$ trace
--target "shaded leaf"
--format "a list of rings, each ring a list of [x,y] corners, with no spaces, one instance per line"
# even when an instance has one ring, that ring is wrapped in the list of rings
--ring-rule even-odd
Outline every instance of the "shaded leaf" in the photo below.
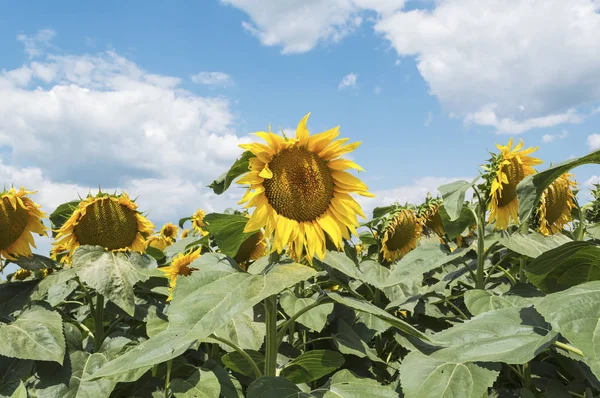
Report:
[[[322,395],[323,398],[335,398],[339,397],[348,398],[393,398],[398,397],[398,393],[388,386],[383,386],[373,379],[367,378],[360,378],[354,375],[351,371],[344,369],[333,375],[329,381],[329,390]],[[316,394],[316,391],[312,394]]]
[[[205,216],[204,220],[207,225],[205,229],[211,233],[221,252],[231,257],[235,257],[241,244],[247,239],[253,235],[256,231],[245,233],[243,231],[249,219],[243,215],[230,214],[210,213]]]
[[[287,364],[281,371],[282,376],[296,384],[307,383],[318,379],[340,368],[344,363],[344,357],[339,352],[328,350],[312,350],[304,353]]]
[[[40,280],[31,280],[33,281],[13,282],[8,282],[0,283],[0,316],[8,315],[18,310],[21,310],[28,301],[34,290],[38,284]]]
[[[171,389],[175,397],[180,398],[219,398],[221,389],[219,381],[215,374],[211,371],[196,369],[192,375],[185,380],[176,378],[171,381]]]
[[[378,357],[376,351],[367,344],[358,334],[358,333],[341,318],[338,322],[338,328],[337,333],[333,335],[333,338],[337,348],[342,354],[353,355],[363,358],[369,358],[372,362],[386,363]]]
[[[477,289],[473,289],[465,292],[464,296],[465,304],[472,315],[478,315],[482,313],[499,309],[513,307],[522,308],[530,305],[538,301],[540,297],[522,297],[517,295],[511,294],[496,295],[490,291]]]
[[[53,260],[48,257],[33,253],[30,257],[22,256],[18,257],[16,261],[12,261],[22,268],[32,271],[37,271],[45,268],[49,268],[56,269],[58,264]]]
[[[454,239],[460,235],[468,228],[472,225],[476,223],[476,221],[472,211],[466,206],[462,207],[459,217],[452,221],[446,209],[443,204],[438,211],[441,218],[445,233],[447,234],[449,239]]]
[[[301,391],[294,383],[282,377],[263,377],[256,380],[248,387],[247,394],[247,398],[309,398],[313,395]]]
[[[237,351],[234,351],[227,354],[222,357],[222,361],[225,366],[234,371],[242,374],[246,376],[255,377],[254,369],[247,359]],[[252,359],[258,367],[259,369],[263,369],[265,360],[264,355],[257,351],[253,350],[244,350]]]

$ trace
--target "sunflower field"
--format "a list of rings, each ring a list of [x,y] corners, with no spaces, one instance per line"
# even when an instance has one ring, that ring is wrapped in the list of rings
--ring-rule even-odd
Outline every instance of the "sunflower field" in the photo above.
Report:
[[[339,137],[339,127],[313,135],[307,129],[308,114],[300,122],[294,137],[259,131],[257,142],[243,145],[243,155],[207,188],[220,195],[236,183],[247,188],[236,209],[207,214],[202,211],[157,228],[125,192],[100,192],[47,210],[35,203],[35,191],[11,188],[0,191],[0,268],[18,269],[0,281],[0,397],[134,397],[365,398],[600,397],[600,185],[593,190],[591,203],[578,203],[574,167],[600,163],[600,151],[542,169],[533,149],[511,140],[491,154],[475,180],[443,184],[422,203],[391,203],[366,216],[355,196],[373,197],[356,173],[365,170],[344,157],[360,145]],[[52,251],[46,256],[31,252],[37,235],[53,237]]]

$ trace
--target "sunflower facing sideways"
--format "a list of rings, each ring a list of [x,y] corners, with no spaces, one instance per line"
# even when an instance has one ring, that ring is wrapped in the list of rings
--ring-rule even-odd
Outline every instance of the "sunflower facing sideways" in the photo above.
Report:
[[[193,230],[202,236],[206,236],[208,233],[204,228],[206,225],[204,221],[204,216],[205,218],[206,213],[200,209],[198,209],[193,215],[191,219],[192,226]]]
[[[489,201],[488,208],[490,212],[489,224],[495,223],[495,228],[499,230],[506,230],[511,220],[518,224],[518,202],[516,190],[517,186],[525,177],[536,173],[532,166],[538,165],[542,163],[540,159],[528,156],[537,150],[537,147],[522,150],[523,144],[522,139],[513,149],[513,141],[511,137],[507,146],[496,145],[501,154],[493,154],[489,165],[484,167],[488,173],[483,176],[486,181],[486,185],[485,189],[488,193],[488,197]]]
[[[163,225],[160,231],[160,234],[165,237],[174,240],[176,239],[179,232],[179,227],[178,227],[171,223],[168,223]]]
[[[407,208],[400,207],[392,213],[386,222],[384,222],[382,231],[381,252],[385,260],[389,262],[393,262],[403,257],[416,247],[422,232],[422,223],[417,217],[413,211]]]
[[[144,252],[146,245],[146,238],[154,231],[154,225],[145,217],[137,211],[137,206],[124,191],[121,195],[110,195],[106,193],[99,192],[97,196],[90,195],[79,203],[78,207],[58,231],[54,245],[62,245],[70,251],[63,258],[63,262],[69,264],[75,251],[79,246],[88,245],[97,245],[114,252],[129,251]]]
[[[186,253],[179,253],[173,258],[169,266],[159,268],[169,280],[169,295],[166,301],[171,301],[178,276],[189,276],[192,272],[198,270],[189,266],[191,263],[200,257],[201,253],[201,247],[193,251]]]
[[[439,211],[442,201],[440,198],[433,198],[430,193],[428,193],[425,201],[417,210],[417,217],[421,220],[424,227],[434,232],[441,238],[445,235],[442,219]]]
[[[310,135],[306,125],[310,112],[300,121],[294,138],[285,138],[270,132],[258,132],[254,134],[265,140],[267,144],[257,143],[239,145],[256,156],[249,160],[250,171],[238,180],[238,184],[250,185],[240,203],[246,203],[245,208],[255,208],[243,232],[253,232],[265,227],[265,237],[272,237],[271,251],[282,252],[286,245],[293,244],[296,259],[302,257],[304,251],[310,263],[315,254],[323,260],[326,252],[325,232],[337,248],[342,247],[343,238],[350,239],[350,233],[356,234],[356,229],[359,225],[357,215],[365,217],[360,206],[349,194],[354,193],[373,198],[365,184],[345,170],[350,169],[364,170],[352,161],[338,158],[356,149],[361,142],[346,144],[347,138],[335,140],[339,133],[339,126],[318,134]]]
[[[32,234],[35,233],[41,236],[47,236],[46,232],[47,228],[42,223],[41,218],[47,217],[44,213],[40,211],[40,206],[33,202],[27,195],[34,193],[21,188],[18,191],[12,188],[7,191],[0,191],[0,259],[5,258],[11,260],[15,260],[20,256],[30,257],[32,254],[31,247],[36,248]]]
[[[539,222],[539,229],[542,234],[547,236],[561,232],[566,225],[572,221],[571,209],[575,207],[575,195],[573,191],[577,186],[576,182],[572,180],[573,174],[565,173],[558,178],[543,192],[538,209],[537,214]]]

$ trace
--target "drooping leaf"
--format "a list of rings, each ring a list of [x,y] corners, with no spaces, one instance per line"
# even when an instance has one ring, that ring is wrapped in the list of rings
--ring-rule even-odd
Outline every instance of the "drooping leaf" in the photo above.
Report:
[[[245,173],[249,171],[249,159],[255,156],[249,151],[245,151],[240,158],[235,161],[229,170],[221,175],[211,183],[208,187],[212,189],[215,194],[219,195],[226,191],[234,180],[238,177]]]
[[[111,253],[98,246],[83,246],[77,249],[73,257],[72,268],[80,279],[123,310],[129,315],[133,316],[135,307],[133,287],[137,282],[146,280],[155,273],[157,265],[153,258],[135,253]]]
[[[284,367],[281,372],[282,376],[296,384],[311,382],[333,372],[341,367],[344,363],[344,356],[337,352],[330,350],[309,350],[293,360]]]
[[[519,219],[521,223],[526,222],[533,213],[545,189],[549,186],[560,176],[575,167],[586,164],[596,164],[600,163],[600,149],[587,155],[560,163],[549,168],[543,171],[526,177],[517,185],[516,189],[519,206]]]
[[[559,332],[574,345],[582,351],[593,373],[600,379],[600,304],[600,281],[591,281],[560,292],[550,294],[540,300],[535,307],[552,326],[555,330]]]
[[[509,236],[505,236],[498,234],[494,235],[498,242],[507,248],[519,254],[527,256],[532,258],[536,258],[542,254],[572,241],[571,239],[561,234],[552,235],[547,237],[536,232],[526,234],[516,233]]]
[[[185,380],[177,378],[171,381],[171,390],[176,398],[220,398],[221,387],[218,378],[213,372],[200,369],[196,369],[192,375]]]
[[[527,264],[525,270],[529,281],[543,292],[549,293],[567,289],[588,281],[600,280],[600,247],[592,243],[584,241],[572,241],[544,253]]]
[[[337,322],[338,328],[337,332],[333,336],[334,341],[340,353],[347,355],[354,355],[363,358],[369,358],[372,362],[386,363],[377,356],[377,352],[366,343],[354,329],[350,326],[342,319]]]
[[[230,214],[210,213],[205,216],[204,220],[207,225],[205,229],[210,232],[217,243],[221,251],[231,257],[234,257],[237,253],[241,244],[256,232],[244,233],[243,231],[249,219],[243,215]]]
[[[57,268],[58,264],[53,260],[48,257],[34,253],[29,257],[23,256],[19,257],[14,262],[22,268],[32,271],[37,271],[46,268],[50,268],[52,269]]]
[[[56,312],[39,305],[34,305],[23,311],[15,321],[9,324],[0,323],[0,354],[12,358],[37,360],[42,361],[54,361],[62,364],[65,352],[65,339],[63,333],[62,317]]]
[[[295,320],[313,331],[320,332],[324,327],[327,321],[327,316],[333,311],[334,303],[325,303],[314,308],[303,314]],[[318,294],[314,294],[312,297],[302,298],[297,298],[291,291],[285,291],[281,294],[280,301],[280,305],[288,316],[292,316],[301,310],[317,302]]]
[[[481,364],[457,362],[444,362],[417,352],[411,352],[403,360],[400,367],[400,374],[402,389],[406,398],[428,398],[432,397],[449,398],[481,398],[493,384],[499,375],[500,366],[495,364]]]
[[[443,185],[438,187],[438,191],[442,194],[443,205],[449,217],[450,221],[454,221],[460,217],[464,204],[465,194],[469,188],[471,188],[472,184],[464,180],[460,180]]]

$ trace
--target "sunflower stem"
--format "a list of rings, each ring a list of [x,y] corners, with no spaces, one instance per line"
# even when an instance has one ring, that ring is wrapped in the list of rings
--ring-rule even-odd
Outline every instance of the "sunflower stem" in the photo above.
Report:
[[[555,346],[565,350],[569,351],[582,357],[584,357],[584,355],[582,351],[570,345],[557,341],[556,341],[552,344],[555,345]]]
[[[277,295],[268,296],[264,301],[266,316],[266,346],[265,365],[264,376],[276,376],[277,356],[279,344],[277,332]]]
[[[215,340],[219,341],[233,348],[237,352],[245,358],[248,363],[251,367],[254,373],[256,378],[262,377],[262,373],[258,367],[256,363],[248,353],[238,346],[232,342],[226,339],[221,338],[215,335],[211,335],[210,337]],[[214,346],[218,346],[216,343]]]
[[[526,283],[525,267],[526,261],[524,257],[521,257],[519,260],[519,282],[522,283]]]
[[[167,398],[169,397],[170,384],[171,378],[171,372],[173,360],[171,358],[167,363],[167,371],[165,379],[164,397]]]
[[[96,310],[95,315],[94,352],[99,352],[103,341],[105,336],[104,335],[103,319],[104,303],[104,298],[101,294],[97,294],[96,299],[96,304],[95,308]]]
[[[485,208],[480,200],[478,204],[477,219],[477,227],[478,231],[477,238],[477,258],[476,289],[485,289],[485,277],[484,273],[485,257],[486,254],[485,249]]]

